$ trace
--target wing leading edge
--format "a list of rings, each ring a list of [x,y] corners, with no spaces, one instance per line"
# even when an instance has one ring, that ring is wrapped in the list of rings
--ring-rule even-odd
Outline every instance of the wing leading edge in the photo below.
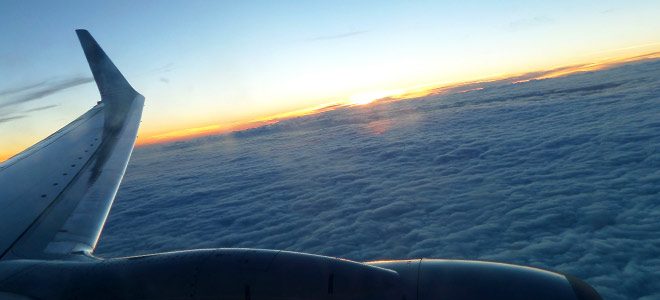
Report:
[[[89,33],[85,30],[76,30],[78,37],[101,95],[101,101],[86,113],[45,139],[1,164],[0,169],[0,260],[21,258],[60,259],[72,253],[91,253],[95,246],[123,176],[135,142],[145,98],[135,91]]]

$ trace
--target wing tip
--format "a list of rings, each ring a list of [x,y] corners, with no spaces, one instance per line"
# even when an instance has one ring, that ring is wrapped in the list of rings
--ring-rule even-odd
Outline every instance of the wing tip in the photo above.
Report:
[[[89,32],[85,29],[76,29],[75,31],[78,37],[95,80],[101,96],[118,91],[129,90],[135,91],[104,51]]]

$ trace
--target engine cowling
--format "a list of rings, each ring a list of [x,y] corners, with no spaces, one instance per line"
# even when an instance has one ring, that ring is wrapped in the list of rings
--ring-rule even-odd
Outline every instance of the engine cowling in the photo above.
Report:
[[[429,259],[369,262],[368,264],[397,271],[401,278],[406,299],[430,300],[435,299],[456,300],[479,299],[516,299],[555,300],[559,299],[574,300],[602,300],[601,296],[591,286],[577,278],[534,268],[499,263],[472,261]]]
[[[532,268],[496,263],[466,261],[425,259],[360,263],[347,260],[309,254],[274,250],[240,249],[209,249],[168,253],[104,260],[89,258],[78,261],[56,261],[16,260],[0,262],[0,298],[19,299],[118,299],[242,299],[298,300],[315,299],[394,300],[427,300],[431,299],[460,300],[474,299],[603,300],[595,290],[577,278]]]

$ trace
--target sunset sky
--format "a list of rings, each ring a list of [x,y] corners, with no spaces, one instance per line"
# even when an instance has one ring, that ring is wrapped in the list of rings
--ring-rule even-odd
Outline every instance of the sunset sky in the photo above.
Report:
[[[203,133],[214,133],[272,122],[274,116],[283,117],[314,112],[330,105],[364,104],[377,98],[405,95],[467,81],[486,80],[577,65],[598,68],[601,64],[660,51],[660,1],[372,1],[113,1],[101,4],[88,1],[17,1],[0,3],[0,161],[44,138],[93,106],[99,97],[74,30],[78,28],[88,29],[135,88],[147,98],[138,142],[143,144]]]

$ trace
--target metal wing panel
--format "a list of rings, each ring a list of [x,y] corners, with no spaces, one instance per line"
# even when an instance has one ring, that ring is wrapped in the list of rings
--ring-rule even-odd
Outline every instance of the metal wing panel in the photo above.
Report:
[[[124,123],[115,132],[104,136],[98,149],[58,199],[56,203],[47,209],[43,216],[39,218],[20,240],[12,249],[11,255],[16,257],[45,258],[55,258],[74,252],[91,252],[94,248],[106,219],[132,151],[140,120],[144,98],[138,94],[133,100],[132,108]]]
[[[60,259],[73,252],[89,253],[93,250],[111,206],[124,173],[135,142],[145,99],[133,89],[87,31],[78,29],[77,33],[102,97],[100,103],[76,120],[44,140],[0,165],[0,256],[2,260],[20,258]]]
[[[43,212],[67,187],[86,162],[98,148],[103,126],[103,115],[99,106],[93,108],[82,116],[46,139],[0,165],[0,218],[2,226],[0,238],[0,254],[5,253],[8,249]]]

